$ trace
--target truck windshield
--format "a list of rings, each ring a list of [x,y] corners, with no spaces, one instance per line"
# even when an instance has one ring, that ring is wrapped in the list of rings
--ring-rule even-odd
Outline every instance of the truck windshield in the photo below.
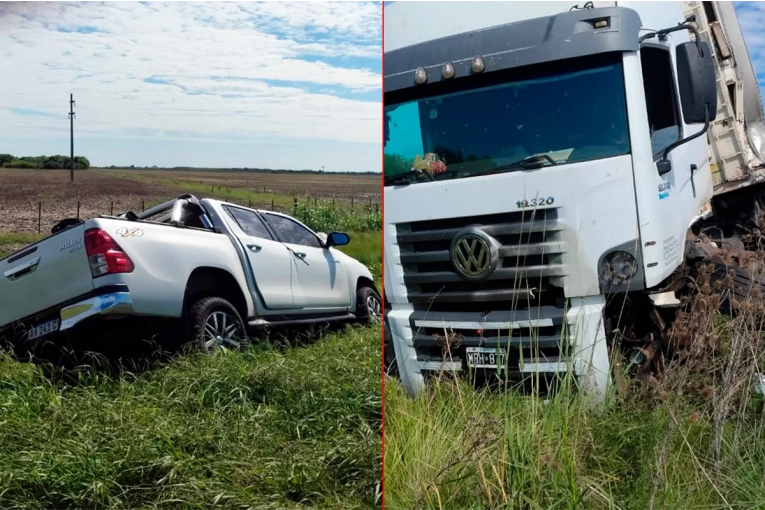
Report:
[[[386,185],[472,177],[479,174],[519,171],[624,155],[630,153],[623,70],[619,54],[610,56],[606,62],[602,54],[597,62],[569,61],[521,70],[517,69],[464,79],[456,92],[459,80],[448,84],[440,83],[428,86],[439,91],[450,85],[449,93],[413,99],[411,95],[385,107],[385,133],[384,172]],[[403,94],[420,94],[424,89],[404,92]]]

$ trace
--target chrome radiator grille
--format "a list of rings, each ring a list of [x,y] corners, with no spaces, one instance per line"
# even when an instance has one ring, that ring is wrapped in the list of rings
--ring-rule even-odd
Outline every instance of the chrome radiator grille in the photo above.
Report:
[[[397,238],[408,300],[416,309],[431,312],[457,312],[526,309],[535,305],[554,304],[563,292],[551,284],[565,275],[561,260],[562,249],[559,237],[556,209],[541,210],[415,222],[397,225]],[[452,262],[451,244],[456,235],[468,227],[476,227],[496,241],[499,260],[493,273],[483,281],[468,280],[457,272]]]
[[[541,210],[415,222],[397,225],[397,238],[408,299],[415,309],[409,320],[413,335],[412,340],[420,367],[426,370],[438,370],[446,364],[459,369],[465,368],[465,349],[469,347],[498,347],[508,352],[506,376],[520,375],[524,364],[535,363],[538,371],[559,372],[570,354],[565,329],[566,304],[561,280],[565,276],[557,209]],[[481,232],[493,245],[492,256],[499,258],[488,276],[479,280],[467,278],[457,270],[453,261],[452,245],[468,229]]]

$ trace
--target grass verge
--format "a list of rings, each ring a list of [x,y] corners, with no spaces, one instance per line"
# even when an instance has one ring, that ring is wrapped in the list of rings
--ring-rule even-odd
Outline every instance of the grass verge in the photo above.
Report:
[[[45,236],[44,235],[35,233],[0,233],[0,258],[4,257],[28,244],[33,243]]]
[[[348,255],[358,260],[363,264],[369,267],[376,280],[382,279],[382,234],[379,230],[378,232],[354,232],[349,234],[351,241],[348,245],[337,248]]]
[[[428,387],[416,401],[409,398],[395,381],[385,381],[385,509],[550,509],[554,508],[637,509],[760,508],[765,498],[765,444],[762,440],[762,416],[751,415],[728,425],[723,435],[721,455],[715,459],[710,449],[714,424],[702,417],[688,399],[678,395],[656,406],[636,397],[598,414],[573,395],[560,395],[548,401],[512,393],[500,395],[475,390],[463,381],[445,381]]]
[[[264,342],[242,353],[227,353],[219,357],[186,356],[142,373],[126,373],[113,377],[92,370],[81,373],[79,384],[65,384],[45,376],[38,366],[0,358],[0,508],[149,507],[290,509],[295,508],[370,508],[378,504],[381,478],[381,428],[380,329],[353,327],[341,334],[332,334],[311,345],[282,350]]]

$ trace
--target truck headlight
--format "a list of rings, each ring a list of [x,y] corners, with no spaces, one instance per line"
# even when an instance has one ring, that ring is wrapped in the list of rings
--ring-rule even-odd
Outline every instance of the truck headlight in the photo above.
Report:
[[[616,251],[607,255],[604,260],[601,270],[601,276],[607,283],[614,284],[623,284],[628,282],[637,273],[638,269],[637,261],[633,255],[625,251]]]

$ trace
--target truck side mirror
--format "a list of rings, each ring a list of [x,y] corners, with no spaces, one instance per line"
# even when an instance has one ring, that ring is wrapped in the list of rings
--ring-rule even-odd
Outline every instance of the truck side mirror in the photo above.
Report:
[[[717,113],[717,91],[715,69],[712,53],[708,43],[700,41],[682,43],[676,47],[676,54],[677,76],[683,116],[686,124],[699,124],[713,121]]]
[[[672,170],[671,163],[668,159],[669,152],[675,148],[705,134],[717,114],[717,89],[714,63],[709,45],[705,42],[698,40],[698,33],[692,29],[696,37],[696,42],[682,43],[676,47],[676,55],[677,75],[682,111],[684,119],[687,124],[704,124],[703,129],[696,133],[683,139],[676,141],[665,148],[661,160],[657,162],[657,170],[660,175],[664,175]],[[688,28],[682,25],[668,31],[672,31]]]

